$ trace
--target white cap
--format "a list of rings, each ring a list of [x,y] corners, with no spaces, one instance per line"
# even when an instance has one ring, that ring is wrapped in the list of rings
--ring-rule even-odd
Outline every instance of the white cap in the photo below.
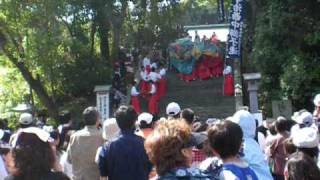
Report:
[[[180,104],[174,103],[176,102],[172,102],[168,104],[166,110],[166,114],[172,116],[174,116],[178,114],[179,112],[180,114],[181,109],[179,105]]]
[[[320,106],[320,94],[317,94],[314,99],[314,101],[313,101],[315,106]]]
[[[144,112],[145,113],[141,113],[138,117],[138,124],[141,124],[142,121],[146,122],[146,124],[150,124],[152,122],[153,116],[152,114]]]
[[[103,131],[102,135],[103,139],[108,140],[109,140],[115,137],[120,131],[120,129],[117,123],[115,118],[111,118],[106,120],[103,122]]]
[[[20,115],[19,122],[21,124],[26,125],[30,125],[33,121],[33,116],[29,113],[23,113]]]
[[[298,129],[292,132],[293,133],[292,136],[291,134],[293,143],[296,147],[303,148],[313,148],[318,146],[319,140],[317,134],[317,130],[314,128],[310,127],[306,127],[304,128]]]
[[[311,126],[313,122],[313,117],[311,113],[307,111],[305,111],[303,112],[296,117],[295,120],[298,124],[305,124],[307,126]]]

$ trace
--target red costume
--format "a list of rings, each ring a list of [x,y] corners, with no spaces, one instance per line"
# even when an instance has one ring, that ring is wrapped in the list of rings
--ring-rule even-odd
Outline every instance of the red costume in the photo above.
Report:
[[[209,68],[206,67],[203,62],[201,62],[197,64],[196,69],[197,67],[197,72],[199,79],[204,80],[206,80],[210,78],[211,74]]]
[[[133,86],[131,90],[131,104],[138,115],[139,113],[140,115],[141,111],[139,97],[138,98],[139,92],[138,93],[135,86]]]
[[[151,91],[149,92],[150,96],[148,103],[148,109],[149,113],[153,114],[154,115],[158,114],[159,113],[158,100],[157,94],[156,91],[156,86],[153,82],[153,84],[151,84]]]
[[[224,76],[224,96],[234,96],[234,82],[232,74],[232,71],[230,66],[227,66],[223,72]]]
[[[157,92],[158,96],[158,100],[159,99],[166,94],[166,78],[164,77],[162,77],[159,82],[158,87],[158,92],[157,90],[158,94]]]

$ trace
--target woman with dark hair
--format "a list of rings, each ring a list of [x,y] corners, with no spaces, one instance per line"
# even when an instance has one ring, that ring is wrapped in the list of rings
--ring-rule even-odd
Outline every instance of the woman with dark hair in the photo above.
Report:
[[[270,159],[270,163],[272,170],[272,174],[275,180],[284,180],[284,178],[283,173],[286,161],[286,154],[284,146],[284,141],[289,137],[289,133],[286,131],[287,125],[287,120],[284,118],[278,118],[275,122],[275,127],[277,134],[275,139],[271,142],[271,146],[268,148],[267,153],[269,155]]]
[[[303,153],[299,152],[297,152],[292,155],[287,163],[287,166],[284,174],[286,180],[319,180],[320,178],[320,171],[313,159],[309,156]]]
[[[5,178],[5,180],[68,180],[69,178],[61,172],[51,172],[54,166],[56,161],[54,152],[51,146],[52,139],[50,138],[50,134],[43,130],[35,127],[30,127],[18,132],[18,136],[16,140],[13,144],[13,148],[9,154],[7,159],[12,159],[6,162],[9,166],[9,170],[11,175]]]
[[[158,124],[154,130],[148,137],[145,142],[145,148],[150,160],[155,167],[158,177],[155,179],[162,180],[172,180],[183,179],[188,180],[195,179],[199,180],[206,179],[210,178],[210,175],[203,173],[200,169],[194,168],[190,168],[192,160],[192,147],[196,146],[198,140],[195,135],[191,134],[191,128],[182,120],[176,120],[172,121],[162,121]]]

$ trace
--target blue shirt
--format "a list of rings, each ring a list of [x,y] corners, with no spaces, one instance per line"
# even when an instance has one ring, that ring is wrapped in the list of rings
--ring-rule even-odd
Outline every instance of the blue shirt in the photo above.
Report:
[[[151,170],[152,166],[148,158],[144,148],[144,139],[141,137],[134,134],[134,130],[130,130],[128,131],[121,131],[118,137],[112,140],[108,143],[104,145],[102,150],[99,156],[99,165],[100,175],[103,177],[107,177],[111,180],[148,180],[148,176]]]

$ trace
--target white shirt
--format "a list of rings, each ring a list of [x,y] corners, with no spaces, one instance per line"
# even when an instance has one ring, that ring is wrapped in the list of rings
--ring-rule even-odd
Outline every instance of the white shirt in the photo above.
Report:
[[[146,68],[149,64],[150,66],[150,59],[146,57],[143,59],[143,66]]]
[[[151,89],[149,93],[153,95],[154,94],[156,93],[156,88],[155,84],[152,84],[151,87]]]
[[[155,72],[150,72],[149,74],[149,78],[154,82],[155,82],[161,79],[161,75]]]
[[[165,68],[161,68],[159,73],[163,78],[166,74],[166,69]]]
[[[226,75],[231,73],[232,71],[232,70],[231,66],[226,66],[224,70],[223,71],[223,75]]]
[[[134,85],[131,89],[131,96],[138,96],[139,94],[139,93]]]
[[[148,76],[146,72],[147,71],[141,71],[140,74],[141,79],[145,81],[148,81]]]
[[[7,175],[8,177],[8,173],[5,167],[4,161],[3,160],[1,156],[0,157],[0,179],[4,179]]]

